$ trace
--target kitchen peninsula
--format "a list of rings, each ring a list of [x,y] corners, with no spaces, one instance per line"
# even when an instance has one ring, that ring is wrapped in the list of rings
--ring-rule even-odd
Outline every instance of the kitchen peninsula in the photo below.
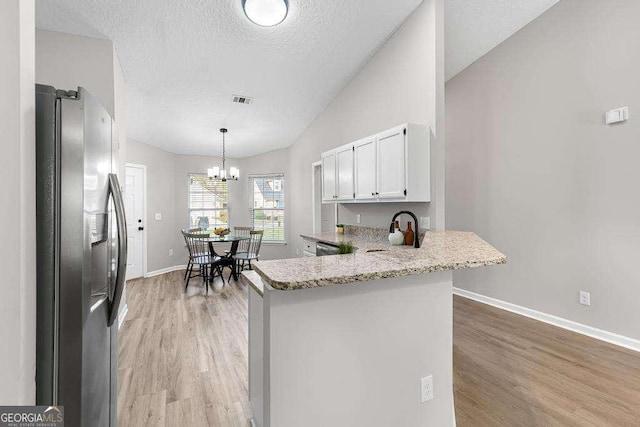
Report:
[[[376,236],[359,234],[346,236],[323,233],[303,236],[308,239],[329,243],[351,240],[357,249],[353,254],[265,261],[256,264],[255,271],[243,272],[243,279],[249,286],[249,394],[255,425],[262,427],[325,426],[449,426],[454,424],[452,376],[452,270],[506,263],[505,256],[472,232],[437,231],[424,234],[420,248],[393,246]],[[421,378],[432,378],[433,399],[422,402]]]

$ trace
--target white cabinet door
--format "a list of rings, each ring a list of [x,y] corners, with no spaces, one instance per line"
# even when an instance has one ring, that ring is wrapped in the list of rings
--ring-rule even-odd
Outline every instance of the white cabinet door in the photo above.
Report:
[[[360,200],[369,200],[376,199],[376,172],[376,138],[374,136],[362,139],[354,143],[354,169],[355,199]]]
[[[333,152],[323,154],[322,159],[322,197],[323,201],[335,201],[336,197],[336,184],[335,153]]]
[[[336,149],[336,191],[337,199],[342,200],[352,200],[354,196],[353,167],[353,145],[348,145]]]
[[[377,135],[377,155],[378,159],[377,166],[377,196],[381,199],[404,199],[406,186],[405,151],[406,153],[405,140],[405,127],[398,127]]]

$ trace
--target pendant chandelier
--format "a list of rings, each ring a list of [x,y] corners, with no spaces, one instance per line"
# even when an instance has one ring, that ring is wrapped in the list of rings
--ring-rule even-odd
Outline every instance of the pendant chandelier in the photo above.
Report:
[[[222,134],[223,145],[222,154],[222,168],[217,167],[209,168],[208,171],[208,177],[211,179],[219,179],[224,182],[228,180],[238,180],[239,176],[239,169],[235,167],[230,168],[229,172],[227,172],[225,164],[226,162],[225,139],[225,134],[229,131],[225,128],[221,128],[220,131]]]

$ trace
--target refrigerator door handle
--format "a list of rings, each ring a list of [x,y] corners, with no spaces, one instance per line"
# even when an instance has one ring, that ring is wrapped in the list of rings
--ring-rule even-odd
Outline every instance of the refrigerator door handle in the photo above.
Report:
[[[118,179],[115,174],[109,173],[109,188],[110,194],[113,198],[115,214],[117,225],[118,247],[118,254],[117,269],[113,299],[111,303],[109,317],[108,326],[112,326],[118,317],[118,313],[125,282],[127,258],[127,232],[124,205]]]

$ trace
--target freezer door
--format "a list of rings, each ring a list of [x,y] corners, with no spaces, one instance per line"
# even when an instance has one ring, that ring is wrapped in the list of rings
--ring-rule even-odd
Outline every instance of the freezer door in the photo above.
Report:
[[[84,324],[83,330],[82,369],[82,394],[81,425],[102,426],[115,425],[116,420],[111,418],[111,396],[112,382],[117,381],[117,372],[112,365],[112,347],[115,343],[109,326],[110,308],[110,296],[112,292],[112,266],[117,255],[112,251],[112,243],[109,237],[110,213],[109,175],[112,162],[112,119],[96,98],[80,87],[79,97],[83,104],[84,124],[84,181],[83,186],[84,200],[83,204],[84,216],[84,256],[89,263],[90,270],[85,270],[83,281],[83,291],[87,297],[83,306]]]
[[[59,404],[65,406],[65,418],[69,425],[90,426],[107,426],[111,424],[110,403],[111,381],[116,379],[116,373],[112,371],[111,357],[112,336],[108,326],[111,253],[108,238],[108,175],[111,163],[111,118],[99,102],[84,89],[79,88],[76,99],[61,98],[60,121],[61,142],[60,155],[60,282],[59,371]]]

